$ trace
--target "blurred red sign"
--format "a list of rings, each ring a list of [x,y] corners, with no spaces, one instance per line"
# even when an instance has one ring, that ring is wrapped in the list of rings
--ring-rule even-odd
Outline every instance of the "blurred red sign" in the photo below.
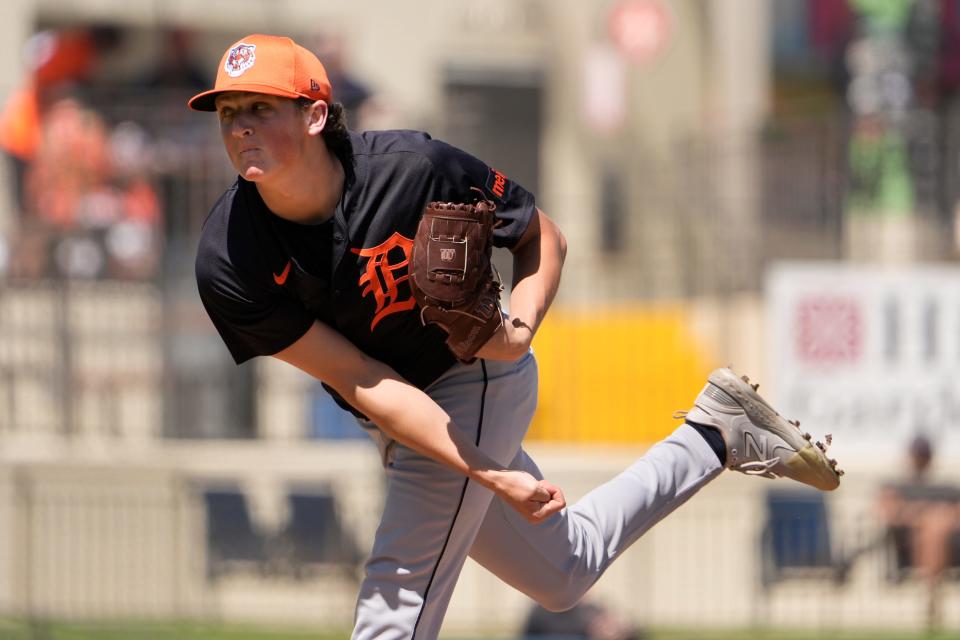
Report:
[[[863,342],[864,323],[860,306],[854,298],[824,296],[807,298],[800,301],[796,308],[796,342],[797,354],[800,361],[818,364],[851,364],[860,359]]]
[[[670,37],[671,25],[670,17],[665,7],[658,0],[622,0],[614,5],[608,17],[608,29],[610,38],[624,57],[634,64],[641,65],[647,63],[663,51]]]

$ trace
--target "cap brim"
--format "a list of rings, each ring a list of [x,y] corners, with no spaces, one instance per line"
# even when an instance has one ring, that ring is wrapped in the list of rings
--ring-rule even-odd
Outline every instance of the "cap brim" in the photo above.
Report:
[[[193,110],[211,112],[216,111],[215,100],[216,96],[222,93],[236,91],[245,92],[260,93],[295,99],[301,97],[306,97],[298,93],[271,86],[259,84],[246,84],[238,83],[225,88],[215,89],[210,90],[197,94],[188,101],[188,107]]]

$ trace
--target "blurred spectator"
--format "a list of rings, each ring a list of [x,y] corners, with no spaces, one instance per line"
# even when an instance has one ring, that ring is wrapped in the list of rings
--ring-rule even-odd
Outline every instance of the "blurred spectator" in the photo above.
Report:
[[[88,79],[93,70],[96,57],[96,40],[91,29],[79,28],[59,31],[42,31],[32,36],[25,45],[26,80],[11,96],[0,114],[0,146],[12,161],[16,175],[18,201],[22,206],[22,175],[27,164],[33,161],[39,148],[41,135],[41,122],[50,106],[63,96],[74,84],[83,82]]]
[[[914,568],[918,576],[926,582],[929,590],[928,625],[933,628],[939,625],[939,591],[946,569],[960,560],[960,490],[955,485],[934,482],[928,477],[934,453],[930,439],[918,434],[909,444],[907,477],[902,481],[889,484],[882,488],[878,501],[878,510],[894,548],[898,567]]]
[[[70,277],[88,278],[102,276],[125,278],[145,278],[153,274],[158,260],[160,208],[159,200],[147,179],[149,148],[145,135],[137,125],[124,122],[111,131],[97,113],[72,99],[64,99],[52,106],[43,124],[41,142],[34,160],[27,169],[25,177],[25,211],[30,218],[52,234],[54,264],[58,273]]]
[[[40,141],[39,124],[47,108],[72,90],[89,81],[95,69],[98,58],[104,53],[116,47],[119,40],[119,30],[104,25],[57,30],[41,31],[29,38],[24,48],[26,77],[21,87],[9,98],[0,115],[0,148],[15,158],[27,162],[33,159]]]
[[[79,98],[78,88],[89,80],[100,54],[117,43],[116,31],[104,27],[39,33],[27,45],[29,73],[25,86],[10,99],[0,119],[0,145],[16,166],[17,201],[21,214],[9,261],[11,275],[23,278],[37,278],[56,274],[72,277],[96,277],[145,278],[154,274],[159,258],[160,203],[149,181],[150,145],[143,130],[128,122],[113,128]]]
[[[533,606],[528,616],[523,632],[523,640],[643,640],[647,635],[624,618],[601,606],[592,602],[582,601],[571,609],[561,612],[552,612],[538,605]]]

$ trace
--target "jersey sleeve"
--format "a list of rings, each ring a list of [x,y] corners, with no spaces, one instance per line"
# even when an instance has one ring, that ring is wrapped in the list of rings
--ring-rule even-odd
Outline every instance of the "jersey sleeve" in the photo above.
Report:
[[[455,147],[437,140],[430,140],[428,153],[435,175],[435,192],[432,199],[454,202],[472,201],[471,188],[480,188],[486,197],[496,204],[496,216],[500,223],[494,231],[494,246],[509,248],[515,246],[529,225],[536,212],[536,205],[534,195],[500,172],[473,156]]]
[[[262,249],[258,249],[253,232],[241,223],[228,223],[225,216],[212,215],[205,223],[197,253],[195,268],[198,290],[203,306],[237,364],[244,362],[257,355],[272,355],[289,346],[305,334],[316,318],[298,301],[252,275],[262,270],[266,279],[270,277],[269,267],[256,260]],[[230,243],[225,242],[229,235]]]
[[[314,321],[314,317],[297,301],[278,295],[259,295],[238,284],[236,280],[214,270],[205,269],[198,263],[197,278],[198,288],[203,306],[237,364],[241,363],[260,355],[272,355],[288,347],[305,334]]]

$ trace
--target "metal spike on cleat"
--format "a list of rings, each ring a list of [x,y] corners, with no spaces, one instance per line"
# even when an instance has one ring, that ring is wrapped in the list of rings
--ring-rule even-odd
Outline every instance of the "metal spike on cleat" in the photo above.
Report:
[[[825,439],[825,441],[828,446],[832,444],[832,434],[826,434]]]
[[[754,391],[757,391],[760,385],[758,384],[760,383],[756,383],[751,385]]]
[[[804,432],[802,435],[802,436],[805,440],[809,441],[812,439],[812,435],[810,433]]]

